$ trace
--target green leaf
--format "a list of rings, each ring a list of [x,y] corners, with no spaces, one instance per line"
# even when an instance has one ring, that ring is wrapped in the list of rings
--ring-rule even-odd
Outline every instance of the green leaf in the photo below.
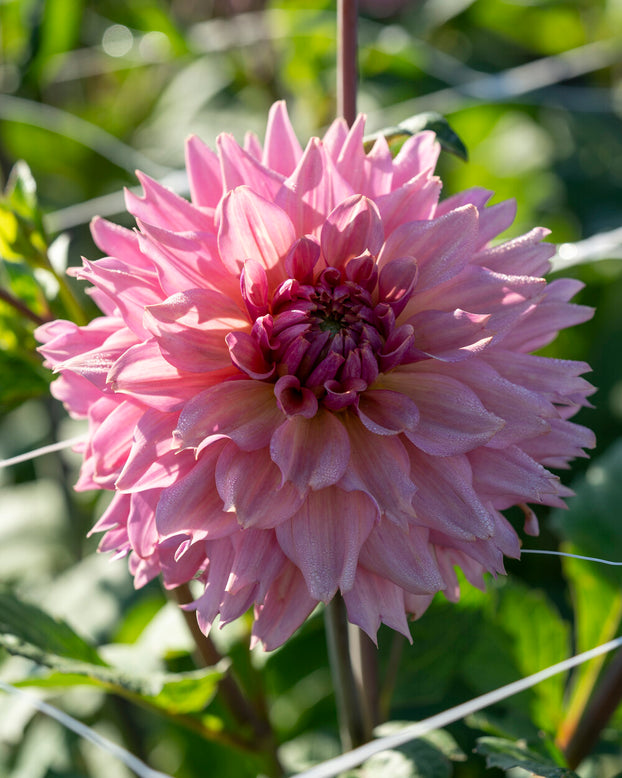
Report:
[[[468,152],[465,145],[449,124],[446,118],[436,112],[426,112],[413,116],[394,127],[385,128],[364,138],[364,147],[366,152],[370,151],[378,137],[384,136],[394,157],[397,154],[407,139],[416,134],[428,130],[433,131],[437,136],[438,141],[443,149],[466,161],[468,160]]]
[[[173,715],[202,711],[215,695],[218,684],[226,671],[228,662],[224,661],[215,667],[180,673],[151,673],[147,676],[136,675],[117,668],[63,657],[43,651],[28,643],[5,635],[0,635],[0,643],[9,653],[27,658],[54,671],[52,675],[42,678],[27,678],[17,685],[32,686],[68,686],[83,685],[94,685],[103,687],[135,701],[144,701]]]
[[[357,774],[364,778],[383,778],[387,776],[394,778],[451,778],[452,772],[452,766],[450,761],[442,752],[429,742],[422,738],[413,740],[397,749],[387,750],[374,755],[364,762]]]
[[[28,165],[23,161],[18,161],[11,170],[6,188],[0,199],[0,256],[6,260],[13,262],[24,260],[36,267],[46,266],[47,262],[47,240],[43,226],[42,217],[38,204],[36,192],[36,184]]]
[[[21,599],[10,589],[4,588],[0,590],[0,639],[5,647],[21,644],[43,654],[54,655],[62,659],[68,659],[100,666],[106,666],[95,648],[75,632],[67,623],[48,614],[36,606]]]
[[[417,739],[426,742],[433,746],[448,758],[453,761],[465,761],[467,757],[454,738],[447,730],[441,729],[429,733]],[[374,730],[375,737],[384,737],[398,732],[406,727],[410,726],[415,722],[409,721],[390,721],[377,726]]]
[[[566,768],[557,766],[539,754],[524,747],[516,742],[499,738],[484,737],[477,740],[476,752],[486,757],[486,763],[489,768],[496,767],[506,771],[516,767],[519,767],[542,778],[578,778],[576,773]]]

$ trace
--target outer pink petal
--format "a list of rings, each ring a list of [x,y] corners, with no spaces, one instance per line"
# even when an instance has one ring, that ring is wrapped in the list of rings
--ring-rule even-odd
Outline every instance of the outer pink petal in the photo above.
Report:
[[[186,168],[188,172],[192,202],[197,206],[215,209],[223,192],[219,161],[217,155],[196,136],[191,136],[186,143]]]
[[[373,529],[361,551],[359,565],[391,581],[405,590],[415,594],[424,594],[437,592],[445,586],[439,571],[428,540],[428,531],[420,527],[410,527],[402,529],[387,521],[382,521]]]
[[[197,613],[197,621],[202,632],[207,635],[218,612],[225,593],[225,589],[234,553],[232,545],[228,537],[223,539],[206,542],[206,556],[209,560],[207,580],[203,594],[190,606],[186,606],[187,609],[195,609]]]
[[[300,508],[303,498],[291,483],[282,484],[280,471],[270,458],[266,450],[252,451],[241,451],[231,443],[224,448],[218,459],[215,474],[216,485],[226,511],[234,511],[240,527],[272,528],[289,518]]]
[[[555,409],[550,401],[541,393],[532,391],[505,379],[483,359],[475,358],[463,361],[460,365],[460,380],[472,389],[487,410],[504,421],[504,426],[487,442],[490,447],[501,448],[547,432],[550,418],[556,415]],[[449,364],[435,363],[429,370],[449,376],[455,374],[455,367]],[[417,366],[413,366],[413,382],[417,380],[414,374],[418,373]],[[426,373],[426,367],[422,362],[420,370]]]
[[[215,479],[216,462],[222,450],[222,443],[211,446],[205,451],[187,474],[163,491],[155,515],[155,520],[158,532],[162,538],[173,536],[179,533],[190,534],[194,540],[205,539],[215,539],[231,535],[240,529],[234,514],[223,511],[223,502],[216,488]]]
[[[192,466],[195,460],[192,451],[179,452],[174,444],[173,433],[177,423],[178,414],[164,413],[149,408],[139,419],[135,428],[132,447],[114,487],[118,490],[133,492],[147,489],[167,487],[181,478]]]
[[[122,401],[110,412],[106,416],[93,435],[90,441],[93,454],[94,472],[95,481],[110,489],[110,478],[116,479],[121,470],[130,451],[134,428],[144,412],[144,408],[132,402]]]
[[[290,563],[270,588],[262,605],[257,608],[253,628],[251,648],[261,642],[265,650],[273,650],[285,642],[306,619],[318,603],[309,594],[306,583],[301,573],[294,565]]]
[[[233,299],[239,298],[239,280],[224,265],[219,255],[215,231],[174,233],[141,221],[139,239],[141,250],[149,257],[156,269],[160,285],[163,291],[162,299],[179,291],[191,288],[202,288],[214,290],[226,294]]]
[[[582,373],[590,372],[591,368],[587,363],[556,359],[497,349],[487,354],[487,361],[508,380],[526,387],[529,391],[541,394],[546,399],[558,404],[587,404],[586,397],[594,393],[596,389],[584,379],[580,377]]]
[[[152,269],[152,265],[149,259],[141,252],[136,233],[128,229],[97,216],[91,221],[90,228],[93,239],[97,246],[106,254],[112,257],[122,258],[124,262],[131,266],[146,269]]]
[[[550,269],[550,258],[555,254],[555,245],[541,242],[551,231],[541,228],[535,228],[527,234],[481,251],[474,256],[474,261],[497,272],[510,275],[517,275],[544,276]]]
[[[411,466],[411,478],[418,488],[413,500],[418,523],[446,534],[450,536],[472,541],[478,538],[486,539],[491,537],[494,527],[489,508],[482,503],[479,490],[474,482],[469,462],[465,456],[443,457],[430,457],[411,447],[409,451]],[[478,448],[476,452],[486,449]]]
[[[382,623],[401,633],[412,643],[412,639],[407,623],[403,589],[384,578],[358,566],[354,587],[344,594],[348,615],[348,620],[362,629],[367,633],[373,642],[377,645],[377,631]]]
[[[413,178],[421,174],[431,175],[436,165],[441,149],[434,132],[426,131],[410,137],[403,145],[393,163],[393,189],[397,188],[405,184]]]
[[[478,493],[487,496],[497,510],[503,510],[521,502],[534,502],[548,504],[558,504],[559,479],[515,446],[502,450],[496,450],[481,448],[468,454],[473,468],[473,481]]]
[[[175,436],[181,447],[196,447],[212,436],[226,436],[235,442],[238,447],[246,451],[251,451],[268,446],[273,433],[283,421],[283,415],[277,406],[272,384],[249,380],[238,380],[220,383],[194,396],[185,406],[181,414]]]
[[[423,173],[398,189],[374,199],[379,210],[386,235],[390,235],[395,230],[402,225],[413,221],[413,218],[420,220],[429,220],[433,218],[442,186],[441,180],[435,177],[430,179],[427,175]]]
[[[285,176],[289,176],[293,172],[302,156],[302,149],[290,122],[285,101],[277,101],[271,107],[268,118],[262,161],[265,166]]]
[[[138,271],[121,261],[113,258],[107,258],[93,262],[83,259],[84,267],[74,273],[77,277],[89,281],[115,303],[121,315],[128,327],[140,337],[145,337],[146,333],[142,324],[143,311],[146,306],[160,302],[163,298],[163,293],[155,273],[149,273],[145,271]]]
[[[310,489],[315,490],[323,489],[338,482],[345,472],[350,458],[350,447],[348,434],[336,415],[321,409],[313,418],[309,419],[299,415],[289,418],[277,428],[270,441],[270,456],[282,471],[283,483],[291,481],[302,495]]]
[[[160,494],[160,490],[150,490],[150,491],[132,495],[130,512],[127,525],[128,537],[134,551],[141,557],[148,557],[157,549],[158,539],[154,518],[156,508]]]
[[[276,538],[274,531],[268,530],[258,530],[250,528],[239,532],[231,538],[235,549],[235,558],[231,568],[230,575],[226,590],[235,593],[254,584],[258,584],[256,598],[258,602],[263,600],[269,588],[289,563]]]
[[[353,585],[360,548],[370,533],[376,518],[376,509],[372,501],[361,492],[347,493],[336,487],[330,487],[316,492],[309,493],[303,505],[291,519],[279,525],[276,529],[277,539],[284,552],[303,573],[311,597],[317,600],[328,602],[339,588],[347,592]]]
[[[206,215],[186,200],[141,172],[137,172],[137,176],[144,190],[144,197],[138,197],[127,189],[125,193],[127,210],[139,220],[158,225],[163,228],[178,232],[189,230],[201,230],[206,228]]]
[[[165,412],[179,410],[189,399],[194,397],[212,384],[220,383],[239,372],[233,367],[207,374],[185,373],[177,369],[164,359],[154,339],[131,347],[113,364],[107,375],[107,380],[112,391],[130,395],[157,409]]]
[[[285,177],[261,164],[254,156],[240,147],[232,136],[228,134],[220,134],[217,140],[218,149],[220,157],[222,174],[225,192],[227,192],[241,186],[249,186],[254,192],[262,197],[272,200],[280,188]]]
[[[516,215],[516,201],[512,199],[504,201],[480,210],[478,245],[477,248],[480,249],[485,246],[494,238],[507,229],[513,222]]]

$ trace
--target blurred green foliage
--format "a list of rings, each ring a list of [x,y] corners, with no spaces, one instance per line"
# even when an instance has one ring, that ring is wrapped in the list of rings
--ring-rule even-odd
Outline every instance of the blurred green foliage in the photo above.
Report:
[[[8,457],[81,431],[47,395],[48,377],[34,351],[33,321],[13,303],[21,301],[41,320],[58,315],[95,315],[89,299],[63,279],[64,264],[98,256],[88,235],[88,221],[96,212],[126,222],[120,188],[135,185],[135,167],[161,179],[183,167],[183,140],[193,132],[211,143],[224,128],[241,139],[248,128],[262,134],[270,103],[284,96],[301,139],[327,126],[335,112],[335,3],[330,0],[137,0],[3,0],[0,4],[0,167],[5,195],[0,199],[0,286],[11,295],[0,303],[0,456]],[[518,201],[514,235],[540,223],[551,228],[551,241],[569,244],[622,225],[622,83],[620,79],[622,5],[614,0],[360,0],[360,109],[368,114],[368,132],[398,125],[416,112],[442,112],[469,150],[469,163],[444,154],[440,166],[445,195],[476,184]],[[196,672],[183,620],[155,583],[135,593],[123,564],[93,556],[96,541],[85,537],[106,497],[72,493],[79,457],[68,451],[0,471],[0,581],[13,585],[20,596],[65,620],[106,665],[169,679],[158,700],[142,708],[93,687],[94,679],[3,654],[0,678],[43,687],[72,714],[117,739],[156,768],[180,777],[257,776],[265,767],[262,758],[204,739],[195,729],[227,726],[227,714],[212,697],[214,676]],[[413,630],[414,646],[404,646],[390,715],[405,722],[420,719],[618,635],[622,614],[619,569],[534,556],[508,565],[510,578],[493,582],[487,595],[466,587],[458,606],[439,599]],[[592,363],[596,410],[583,411],[580,419],[596,430],[600,445],[569,512],[546,523],[539,546],[613,557],[621,546],[618,520],[622,416],[622,248],[618,242],[607,260],[576,265],[567,272],[587,283],[579,301],[598,308],[593,322],[563,334],[545,353]],[[505,770],[522,763],[536,764],[540,775],[565,776],[553,738],[567,715],[581,712],[603,662],[551,680],[451,728],[451,743],[420,741],[365,765],[366,774],[479,777],[487,762]],[[293,772],[337,753],[338,737],[321,619],[316,614],[280,651],[247,656],[248,624],[243,620],[214,636],[249,692],[268,707],[281,744],[281,760]],[[124,767],[13,700],[0,696],[0,774],[9,778],[128,778]],[[586,778],[609,778],[622,770],[622,716],[618,713],[594,754],[578,772]],[[390,679],[398,654],[391,632],[382,629],[379,638],[383,673]],[[53,655],[59,649],[30,632],[30,647]],[[45,249],[59,231],[67,234],[48,255]],[[22,165],[9,177],[19,159],[26,159],[33,179]],[[485,734],[476,756],[471,753],[477,736]]]

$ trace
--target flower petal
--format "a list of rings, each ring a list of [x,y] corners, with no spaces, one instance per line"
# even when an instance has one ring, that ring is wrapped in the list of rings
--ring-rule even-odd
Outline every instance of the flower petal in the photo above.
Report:
[[[415,517],[412,501],[416,488],[410,478],[410,465],[408,455],[402,443],[397,436],[379,436],[367,430],[359,419],[353,414],[347,411],[342,414],[342,422],[346,428],[350,441],[351,456],[348,469],[339,483],[340,487],[348,491],[361,490],[373,499],[381,513],[385,513],[390,520],[402,525]]]
[[[383,389],[368,390],[360,396],[357,409],[359,418],[368,430],[378,435],[394,435],[398,433],[415,429],[419,422],[420,414],[416,404],[404,393]]]
[[[241,451],[231,443],[224,448],[218,459],[215,476],[217,489],[223,501],[225,510],[235,512],[238,523],[244,528],[253,527],[265,529],[274,527],[292,516],[299,508],[303,501],[302,497],[291,483],[283,484],[279,469],[271,460],[267,450],[250,451]]]
[[[251,380],[238,380],[219,383],[196,395],[185,405],[181,414],[175,436],[181,447],[196,447],[212,436],[227,436],[245,451],[252,451],[267,446],[274,431],[283,421],[283,415],[277,406],[272,384]]]
[[[320,410],[311,420],[301,415],[294,416],[286,420],[273,434],[270,443],[270,455],[281,471],[284,483],[288,481],[293,483],[301,494],[305,494],[309,490],[320,490],[337,483],[344,473],[348,465],[350,454],[350,446],[347,432],[337,417],[327,410]]]
[[[331,212],[322,228],[321,235],[321,247],[326,263],[330,266],[341,268],[350,258],[362,255],[367,249],[373,256],[379,251],[384,239],[384,233],[379,213],[374,203],[363,195],[353,195],[341,203]]]
[[[165,302],[147,307],[145,311],[144,322],[146,328],[156,338],[162,354],[168,362],[181,370],[195,373],[221,369],[230,366],[231,360],[224,337],[233,330],[250,330],[250,324],[236,303],[221,293],[203,289],[192,289],[185,292],[180,292],[168,298]]]
[[[218,247],[224,264],[232,272],[239,274],[248,259],[256,260],[264,267],[270,280],[275,284],[285,279],[284,269],[281,262],[297,237],[290,219],[279,206],[255,193],[248,186],[241,186],[227,193],[220,205],[220,224],[218,234]]]
[[[429,369],[417,369],[419,365],[427,366],[427,361],[408,368],[398,368],[382,378],[382,385],[408,397],[418,409],[420,416],[419,425],[405,431],[406,437],[420,449],[434,456],[449,456],[463,453],[488,442],[504,425],[504,420],[487,411],[474,391],[457,380],[434,372],[434,366]]]
[[[339,588],[345,592],[353,586],[359,552],[373,526],[376,516],[376,508],[368,497],[361,493],[347,493],[336,487],[330,487],[322,490],[309,493],[302,506],[291,518],[276,528],[277,539],[284,552],[301,571],[305,579],[311,597],[317,600],[328,602]]]

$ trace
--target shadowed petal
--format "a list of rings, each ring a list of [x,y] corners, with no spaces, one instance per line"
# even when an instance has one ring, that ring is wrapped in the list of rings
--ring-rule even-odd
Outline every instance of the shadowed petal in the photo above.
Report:
[[[216,490],[215,479],[216,464],[224,443],[211,445],[199,458],[190,471],[162,493],[155,516],[158,533],[164,538],[173,536],[179,533],[189,534],[194,540],[205,539],[215,539],[231,535],[240,529],[234,514],[224,511],[222,500]]]
[[[301,494],[305,494],[308,490],[319,490],[337,483],[344,473],[348,465],[350,454],[349,440],[345,429],[339,420],[331,413],[321,409],[311,420],[299,415],[288,419],[273,434],[270,444],[270,455],[281,471],[284,484],[287,480],[293,483]]]
[[[357,572],[354,586],[344,594],[348,615],[348,620],[365,631],[377,646],[377,631],[382,623],[401,633],[412,643],[412,639],[407,621],[403,589],[385,578],[377,575],[359,566]]]
[[[359,418],[368,430],[378,435],[394,435],[398,433],[415,429],[419,423],[420,415],[419,410],[414,402],[404,393],[382,389],[373,389],[365,392],[360,396],[357,409]]]
[[[361,493],[347,493],[336,487],[331,487],[309,493],[303,505],[291,519],[279,525],[276,530],[278,542],[285,553],[301,571],[305,579],[310,595],[317,600],[328,602],[339,588],[344,592],[352,588],[360,548],[372,529],[376,516],[376,508],[368,497]]]
[[[346,412],[341,415],[350,440],[351,454],[348,469],[339,483],[340,487],[348,491],[362,490],[373,499],[381,513],[385,513],[389,519],[401,525],[416,516],[411,502],[416,488],[410,478],[410,466],[407,452],[397,436],[379,436],[367,430],[359,419],[351,413]]]
[[[223,502],[225,511],[234,511],[238,522],[242,527],[273,528],[293,515],[303,502],[303,498],[291,483],[282,484],[282,478],[279,469],[271,460],[267,450],[251,451],[241,451],[232,443],[224,448],[218,459],[215,477],[217,488]]]
[[[212,436],[226,435],[244,450],[250,451],[267,446],[274,431],[283,421],[283,415],[277,406],[272,385],[252,380],[238,380],[218,384],[196,395],[184,406],[175,435],[181,447],[196,447]]]
[[[489,441],[504,425],[504,421],[486,410],[476,393],[459,381],[433,372],[434,366],[428,371],[413,366],[412,370],[399,368],[382,378],[382,385],[406,395],[418,408],[420,416],[419,425],[406,431],[406,435],[418,448],[433,456],[448,456],[464,453]]]

